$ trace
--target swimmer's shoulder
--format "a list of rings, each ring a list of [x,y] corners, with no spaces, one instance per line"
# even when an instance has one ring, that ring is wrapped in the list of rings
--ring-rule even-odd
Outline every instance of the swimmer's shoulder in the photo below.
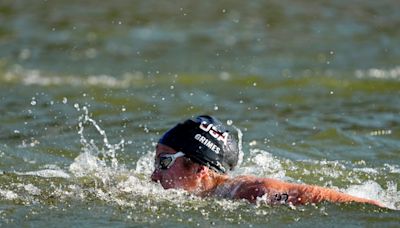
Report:
[[[274,179],[266,178],[260,178],[255,176],[247,175],[241,175],[243,176],[238,176],[230,178],[222,183],[213,191],[212,195],[223,198],[234,199],[245,199],[251,202],[256,202],[257,198],[262,196],[269,192],[269,187],[274,185]]]
[[[268,203],[273,204],[280,204],[289,202],[291,194],[297,195],[297,192],[293,192],[291,189],[291,184],[289,184],[279,180],[268,178],[262,178],[251,176],[240,176],[235,178],[232,187],[232,198],[237,199],[245,199],[253,203],[257,202],[257,198],[263,198],[266,194],[268,197]]]
[[[255,202],[259,196],[260,197],[261,197],[266,194],[268,190],[266,186],[268,179],[255,177],[256,176],[249,176],[245,175],[247,176],[238,176],[230,180],[230,190],[231,198],[236,199],[245,199],[251,202]]]

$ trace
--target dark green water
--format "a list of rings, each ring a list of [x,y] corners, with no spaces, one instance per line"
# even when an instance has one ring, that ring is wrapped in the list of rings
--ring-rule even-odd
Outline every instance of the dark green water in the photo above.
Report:
[[[66,227],[201,226],[264,226],[395,227],[400,225],[400,191],[398,187],[400,176],[400,24],[399,3],[393,0],[379,1],[333,1],[320,3],[311,1],[136,1],[6,1],[0,1],[0,226],[9,227],[34,226]],[[154,146],[161,134],[178,121],[203,113],[211,114],[234,124],[242,132],[244,158],[242,164],[232,175],[250,174],[330,187],[358,196],[379,200],[392,209],[383,209],[357,204],[325,204],[295,207],[275,207],[212,199],[200,199],[181,191],[166,191],[148,180],[153,168]]]

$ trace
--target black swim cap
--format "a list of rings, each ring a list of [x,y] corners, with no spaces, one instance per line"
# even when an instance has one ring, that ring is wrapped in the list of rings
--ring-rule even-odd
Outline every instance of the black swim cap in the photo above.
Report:
[[[222,123],[215,118],[206,115],[202,115],[193,119],[189,119],[183,122],[178,124],[163,135],[159,141],[159,143],[170,147],[177,151],[182,151],[188,157],[194,161],[202,165],[205,165],[220,173],[226,173],[227,170],[232,170],[237,165],[239,152],[237,141],[231,133],[226,128]]]

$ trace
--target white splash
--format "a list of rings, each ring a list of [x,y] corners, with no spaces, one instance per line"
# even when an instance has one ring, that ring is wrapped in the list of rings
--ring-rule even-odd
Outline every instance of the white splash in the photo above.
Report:
[[[244,153],[242,148],[242,144],[243,134],[241,130],[237,127],[233,125],[232,125],[237,132],[238,136],[238,144],[239,154],[237,166],[239,168],[241,165],[243,161]],[[229,121],[228,124],[229,125],[231,125],[232,123],[229,124]]]
[[[34,171],[24,172],[14,172],[18,175],[24,175],[37,176],[47,178],[57,178],[57,177],[66,179],[70,178],[70,175],[64,171],[62,170],[45,169],[43,170]]]
[[[73,163],[70,165],[69,170],[74,176],[78,177],[89,176],[97,173],[102,167],[106,167],[106,166],[105,162],[100,160],[97,156],[92,155],[90,152],[86,151],[79,155],[75,158]]]
[[[396,210],[400,210],[400,191],[397,190],[397,184],[393,182],[387,182],[387,188],[386,190],[380,185],[377,182],[369,180],[359,185],[352,185],[343,191],[348,194],[359,197],[369,199],[375,200],[382,203],[389,208]]]
[[[20,184],[23,185],[19,187],[25,188],[23,189],[32,195],[39,195],[41,194],[41,190],[37,187],[32,184],[28,184],[26,185]]]
[[[0,189],[0,197],[6,200],[13,200],[18,198],[18,195],[12,191],[8,190],[4,190]]]
[[[389,169],[390,174],[391,173],[395,173],[400,174],[400,166],[396,165],[386,164],[384,166]]]
[[[253,175],[261,177],[267,177],[281,179],[289,179],[286,177],[286,173],[284,169],[281,164],[280,160],[276,158],[271,154],[266,151],[257,148],[255,149],[250,149],[250,153],[248,158],[246,159],[246,163],[241,166],[238,170],[234,172],[236,176],[237,175]]]
[[[89,112],[87,107],[83,105],[82,109],[85,113],[79,117],[79,123],[78,125],[79,129],[78,133],[80,136],[80,141],[83,147],[84,153],[95,155],[97,157],[98,155],[102,155],[105,157],[101,160],[104,162],[111,161],[111,167],[115,168],[118,167],[118,161],[116,158],[116,152],[119,150],[123,150],[125,142],[123,139],[117,144],[111,144],[108,140],[105,130],[100,127],[95,120],[89,117]],[[87,140],[84,135],[84,124],[88,124],[94,127],[97,131],[103,138],[103,148],[99,149],[93,140]]]
[[[154,169],[154,163],[155,151],[148,151],[148,153],[140,157],[136,163],[136,172],[139,173],[141,173],[150,176]]]

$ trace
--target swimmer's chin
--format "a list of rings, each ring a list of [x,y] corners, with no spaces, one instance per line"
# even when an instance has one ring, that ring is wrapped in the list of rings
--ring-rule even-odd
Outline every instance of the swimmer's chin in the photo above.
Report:
[[[160,185],[162,188],[166,190],[166,189],[170,189],[174,188],[174,187],[166,183],[159,181],[161,180],[156,181],[152,180],[152,184],[153,183],[157,185]]]
[[[158,182],[161,186],[162,188],[166,190],[169,189],[179,189],[179,188],[168,183],[162,182]]]
[[[197,191],[192,190],[194,189],[189,189],[182,186],[179,186],[171,185],[167,183],[160,183],[160,185],[164,188],[162,189],[168,190],[170,189],[181,190],[192,193],[196,193]]]

